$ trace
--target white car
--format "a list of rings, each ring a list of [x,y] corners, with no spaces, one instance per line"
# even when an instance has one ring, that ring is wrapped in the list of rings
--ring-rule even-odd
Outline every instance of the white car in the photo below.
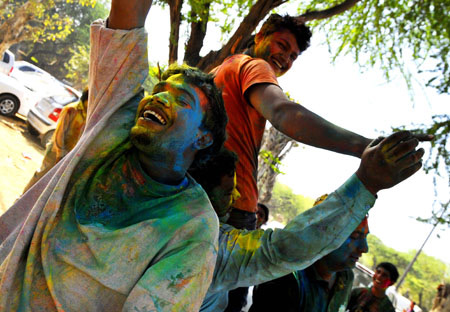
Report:
[[[28,115],[28,112],[37,102],[42,96],[31,88],[27,86],[15,78],[4,74],[0,72],[0,114],[7,116],[12,116],[18,113],[24,116]]]
[[[9,75],[13,70],[15,61],[15,57],[13,53],[8,50],[6,50],[0,58],[0,73],[2,73],[6,75]]]
[[[8,76],[4,75],[0,78],[0,114],[8,116],[12,116],[16,113],[26,117],[33,106],[44,97],[60,94],[64,94],[66,86],[50,74],[36,66],[25,61],[15,61],[13,69]]]

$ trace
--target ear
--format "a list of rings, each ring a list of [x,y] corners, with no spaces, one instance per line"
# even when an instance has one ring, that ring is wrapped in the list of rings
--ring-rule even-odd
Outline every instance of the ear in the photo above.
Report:
[[[210,146],[213,142],[213,138],[211,132],[206,130],[200,130],[200,131],[195,140],[193,145],[195,149],[200,150],[204,149]]]
[[[255,44],[259,43],[263,38],[263,34],[260,32],[258,32],[255,36],[254,40]]]

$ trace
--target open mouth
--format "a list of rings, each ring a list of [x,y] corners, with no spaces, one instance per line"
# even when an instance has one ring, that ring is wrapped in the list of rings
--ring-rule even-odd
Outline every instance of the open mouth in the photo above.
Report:
[[[277,60],[273,58],[272,59],[273,63],[281,70],[283,70],[283,67],[281,63]]]
[[[149,108],[147,109],[145,109],[141,115],[141,118],[144,118],[144,120],[151,121],[159,124],[164,126],[165,125],[167,124],[167,121],[165,117],[162,113],[159,113],[153,109]]]

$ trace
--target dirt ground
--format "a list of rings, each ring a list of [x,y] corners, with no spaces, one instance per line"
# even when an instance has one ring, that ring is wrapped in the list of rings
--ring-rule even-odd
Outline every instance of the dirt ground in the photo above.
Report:
[[[19,117],[7,117],[0,115],[0,140],[1,144],[0,151],[0,215],[4,213],[15,201],[22,193],[23,189],[37,168],[39,168],[43,158],[44,148],[40,146],[38,138],[30,134],[27,129],[25,120]]]

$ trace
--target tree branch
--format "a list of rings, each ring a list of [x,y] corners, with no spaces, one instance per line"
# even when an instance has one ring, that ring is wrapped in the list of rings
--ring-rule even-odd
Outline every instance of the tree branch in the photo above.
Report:
[[[304,23],[308,21],[315,20],[325,19],[342,13],[350,9],[354,6],[359,2],[362,0],[345,0],[344,2],[333,7],[324,10],[318,11],[310,11],[303,14],[297,17],[298,20]]]
[[[194,21],[198,15],[198,21],[192,22],[190,36],[186,48],[184,60],[188,65],[195,66],[201,59],[200,55],[200,51],[203,45],[206,34],[207,29],[207,25],[209,17],[210,2],[205,2],[203,6],[197,12],[191,11],[191,17]]]
[[[269,1],[259,0],[250,10],[249,14],[244,19],[239,27],[224,47],[218,51],[212,51],[200,60],[196,66],[206,71],[209,71],[220,64],[228,56],[245,48],[248,41],[251,37],[251,33],[253,32],[260,21],[273,9],[285,2],[288,0]],[[333,7],[324,10],[307,12],[297,17],[301,22],[305,22],[313,20],[325,19],[344,12],[350,9],[362,0],[346,0],[343,2]]]
[[[178,50],[179,34],[181,19],[181,12],[183,0],[169,0],[170,14],[170,26],[169,49],[169,64],[176,62],[178,58]]]
[[[258,0],[251,8],[249,14],[244,19],[236,31],[224,46],[218,51],[211,51],[204,57],[200,61],[196,66],[207,72],[221,63],[227,57],[236,52],[236,47],[244,38],[248,38],[262,19],[273,9],[288,1],[286,0]]]

